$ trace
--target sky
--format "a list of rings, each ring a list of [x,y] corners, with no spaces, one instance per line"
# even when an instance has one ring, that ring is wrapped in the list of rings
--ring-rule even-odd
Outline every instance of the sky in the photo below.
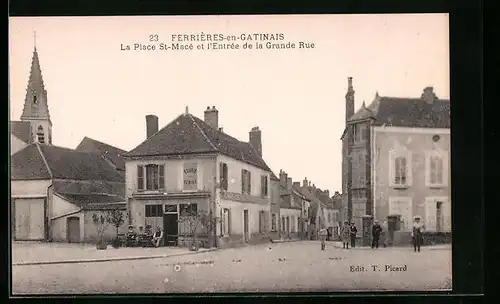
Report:
[[[53,145],[74,148],[86,136],[130,151],[146,139],[145,115],[158,115],[160,129],[184,112],[187,105],[190,113],[202,119],[207,106],[215,106],[219,111],[219,126],[224,128],[224,132],[245,142],[252,127],[257,126],[262,130],[263,158],[276,175],[282,168],[295,182],[306,178],[317,186],[332,193],[341,189],[341,137],[345,124],[345,98],[348,77],[353,77],[356,111],[364,101],[369,105],[377,91],[381,96],[420,97],[424,87],[431,85],[439,98],[449,98],[449,31],[447,14],[385,14],[379,15],[184,16],[114,17],[10,17],[9,34],[10,120],[19,120],[25,98],[35,38],[44,80],[53,128]],[[193,43],[193,50],[160,50],[160,43],[172,46],[174,37],[186,35],[202,35],[240,37],[239,40],[217,42],[239,44],[239,50],[208,50],[208,41],[181,42],[184,46]],[[283,41],[268,41],[272,43],[295,43],[295,49],[267,49],[265,41],[241,40],[241,36],[264,34],[283,37]],[[128,45],[134,48],[134,43],[155,44],[156,50],[120,50]],[[299,48],[299,42],[314,43],[314,48]],[[253,49],[242,49],[245,42],[252,45]],[[256,49],[256,42],[262,43],[263,49]],[[198,51],[197,46],[203,44],[204,49]]]

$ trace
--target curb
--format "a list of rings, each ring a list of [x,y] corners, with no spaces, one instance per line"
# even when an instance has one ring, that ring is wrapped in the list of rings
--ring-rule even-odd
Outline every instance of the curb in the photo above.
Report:
[[[117,261],[132,260],[141,260],[152,259],[165,258],[177,256],[191,255],[196,254],[215,251],[219,250],[219,248],[210,249],[201,251],[190,252],[170,254],[157,255],[153,256],[148,256],[126,257],[107,258],[95,259],[85,259],[71,260],[49,261],[23,262],[12,263],[12,266],[22,266],[39,265],[62,264],[90,263],[105,262]]]

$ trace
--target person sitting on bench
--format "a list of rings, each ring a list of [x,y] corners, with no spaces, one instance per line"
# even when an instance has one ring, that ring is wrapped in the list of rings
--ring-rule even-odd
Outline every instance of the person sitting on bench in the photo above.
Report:
[[[155,247],[159,247],[160,244],[163,237],[163,233],[160,227],[157,227],[156,231],[153,236],[153,243]]]

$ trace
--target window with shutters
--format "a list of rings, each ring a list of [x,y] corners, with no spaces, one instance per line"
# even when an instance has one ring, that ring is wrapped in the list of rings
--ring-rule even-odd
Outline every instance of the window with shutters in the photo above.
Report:
[[[444,151],[434,151],[426,153],[426,183],[427,187],[435,188],[447,186],[448,182],[448,153]]]
[[[285,218],[283,215],[281,218],[281,231],[284,232],[286,231],[285,226]]]
[[[265,176],[261,176],[261,196],[263,197],[267,197],[268,195],[268,177],[264,175]]]
[[[165,166],[156,164],[149,164],[144,166],[140,165],[137,166],[137,188],[139,191],[144,190],[165,190]]]
[[[389,215],[401,215],[401,230],[406,231],[410,231],[413,223],[412,216],[412,197],[389,197]]]
[[[221,189],[227,191],[228,189],[228,165],[225,163],[221,162],[220,165],[220,173],[219,171],[220,176],[219,180]]]
[[[394,151],[394,150],[389,153],[390,161],[390,168],[389,172],[390,176],[390,183],[392,187],[397,188],[405,188],[411,185],[411,180],[412,162],[411,153],[408,151]]]
[[[242,185],[242,194],[252,195],[251,194],[251,172],[245,169],[242,169],[241,173]]]
[[[145,205],[145,217],[162,217],[163,215],[163,205],[160,205],[156,204],[154,205]]]

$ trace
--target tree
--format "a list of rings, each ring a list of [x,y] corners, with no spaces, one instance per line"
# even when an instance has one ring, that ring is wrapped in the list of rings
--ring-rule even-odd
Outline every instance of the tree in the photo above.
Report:
[[[119,228],[124,224],[126,216],[127,215],[117,208],[115,208],[107,212],[107,217],[109,221],[109,224],[116,228],[116,236],[118,237],[119,232]]]
[[[197,211],[193,208],[187,208],[181,211],[179,218],[179,223],[184,224],[181,226],[185,229],[183,232],[183,236],[190,239],[190,247],[197,247],[197,234],[196,232],[199,226],[207,236],[217,227],[218,218],[210,215],[207,211],[203,210]]]
[[[109,220],[109,216],[107,213],[101,212],[97,212],[92,215],[92,219],[94,224],[96,227],[99,240],[98,239],[98,244],[104,244],[104,234],[106,230],[109,226],[110,221]]]

